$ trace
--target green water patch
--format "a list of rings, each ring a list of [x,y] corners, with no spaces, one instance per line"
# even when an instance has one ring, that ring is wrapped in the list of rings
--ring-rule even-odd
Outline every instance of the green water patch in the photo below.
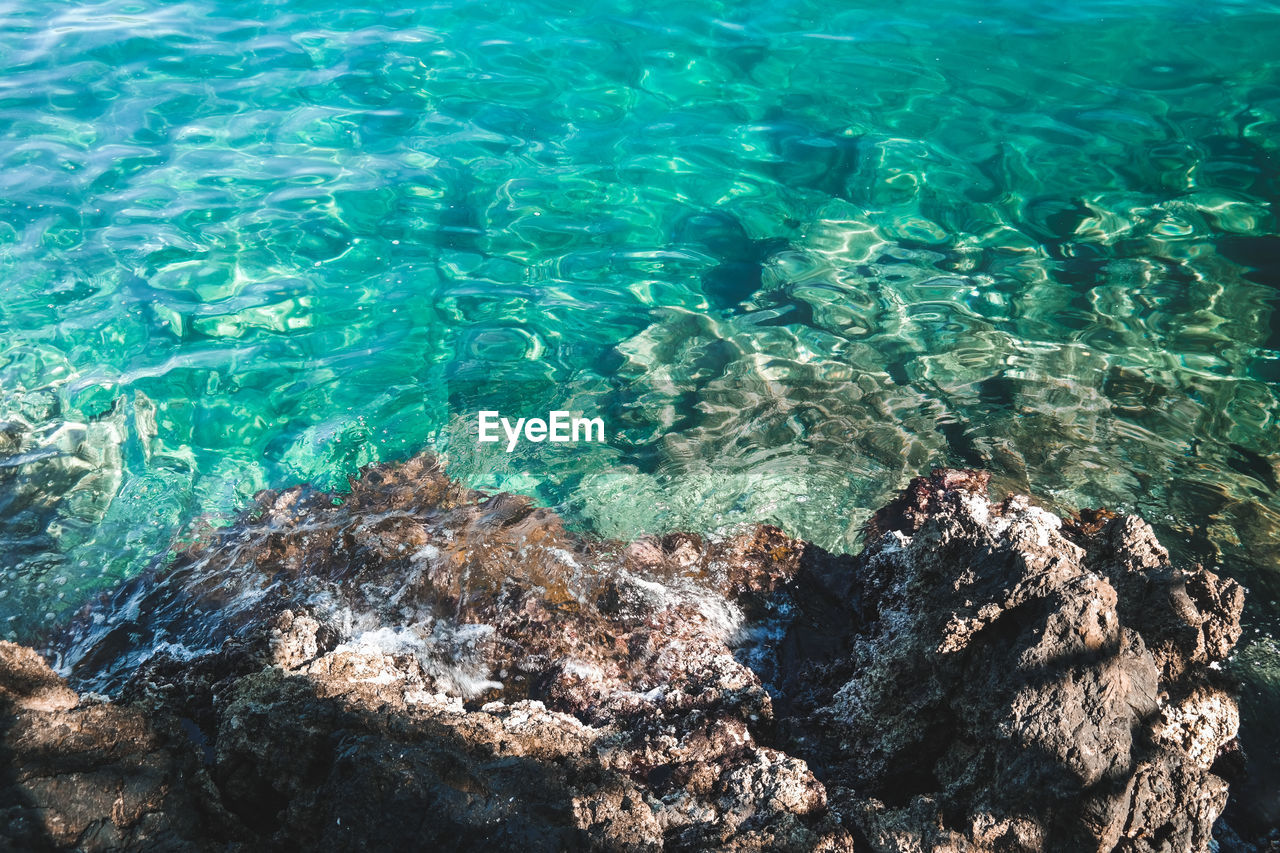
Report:
[[[669,3],[439,3],[398,10],[327,3],[128,2],[12,4],[0,19],[0,636],[29,638],[96,591],[137,573],[193,521],[230,514],[259,489],[305,481],[334,488],[365,464],[435,448],[470,485],[525,491],[603,536],[769,520],[832,549],[856,548],[862,520],[910,477],[938,464],[980,465],[1059,508],[1104,505],[1143,514],[1183,558],[1209,560],[1247,583],[1258,637],[1273,631],[1280,559],[1280,228],[1279,224],[1280,10],[1274,3],[1007,4]],[[475,417],[481,408],[524,417],[562,408],[604,418],[608,441],[598,445],[476,446]]]

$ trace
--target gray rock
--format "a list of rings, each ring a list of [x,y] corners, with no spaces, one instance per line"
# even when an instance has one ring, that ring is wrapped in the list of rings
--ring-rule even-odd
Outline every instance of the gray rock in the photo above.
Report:
[[[1207,850],[1214,821],[1226,805],[1227,783],[1210,770],[1219,752],[1235,738],[1240,718],[1228,687],[1208,666],[1224,659],[1239,636],[1243,589],[1200,568],[1174,570],[1146,524],[1135,518],[1114,518],[1091,534],[1018,497],[993,505],[986,498],[984,477],[962,472],[941,472],[913,483],[905,498],[876,518],[880,533],[852,566],[861,614],[846,632],[847,647],[828,661],[809,660],[785,688],[795,695],[816,697],[786,720],[797,754],[811,758],[833,797],[857,803],[857,822],[877,849]]]

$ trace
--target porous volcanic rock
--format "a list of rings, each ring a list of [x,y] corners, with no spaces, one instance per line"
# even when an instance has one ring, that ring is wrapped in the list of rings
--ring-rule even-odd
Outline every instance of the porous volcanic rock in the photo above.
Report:
[[[935,471],[875,517],[861,556],[833,556],[763,525],[714,542],[682,533],[623,544],[580,537],[522,497],[468,492],[424,457],[370,470],[342,497],[301,489],[265,493],[242,519],[178,551],[167,565],[91,605],[51,648],[71,672],[77,695],[28,649],[0,644],[0,746],[9,769],[0,779],[0,841],[30,849],[221,850],[1205,850],[1225,802],[1239,716],[1228,685],[1215,668],[1238,639],[1243,590],[1199,567],[1177,569],[1140,519],[1093,514],[1066,522],[1018,497],[990,503],[981,472]]]

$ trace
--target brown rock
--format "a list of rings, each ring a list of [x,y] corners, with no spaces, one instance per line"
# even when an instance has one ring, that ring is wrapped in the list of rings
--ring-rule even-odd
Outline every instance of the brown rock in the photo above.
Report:
[[[1141,520],[1095,514],[1069,527],[1021,497],[990,503],[983,472],[941,471],[917,481],[871,522],[876,536],[858,558],[833,556],[764,526],[715,542],[684,533],[620,544],[578,536],[523,497],[469,493],[421,458],[371,470],[343,497],[297,489],[261,495],[253,512],[177,555],[166,575],[135,580],[84,613],[61,644],[79,684],[113,692],[110,704],[80,699],[29,651],[0,645],[0,739],[14,769],[0,783],[10,843],[84,849],[581,850],[1206,850],[1228,789],[1213,769],[1237,751],[1238,715],[1227,684],[1213,668],[1239,636],[1241,588],[1200,568],[1176,569]]]

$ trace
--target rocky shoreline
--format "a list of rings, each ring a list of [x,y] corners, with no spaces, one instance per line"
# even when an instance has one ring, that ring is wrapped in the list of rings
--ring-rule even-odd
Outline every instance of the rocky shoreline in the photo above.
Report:
[[[514,495],[483,496],[452,483],[429,457],[371,469],[341,498],[300,488],[264,494],[236,525],[207,533],[159,569],[89,606],[51,648],[71,674],[68,683],[33,650],[0,642],[0,841],[21,850],[796,850],[957,851],[1278,849],[1276,841],[1248,844],[1221,822],[1230,782],[1245,772],[1231,682],[1219,669],[1240,635],[1243,588],[1200,567],[1176,568],[1143,520],[1096,511],[1065,521],[1018,496],[992,502],[984,473],[943,469],[916,481],[873,519],[860,555],[835,556],[764,525],[715,542],[684,533],[617,544],[571,534],[554,514]]]

